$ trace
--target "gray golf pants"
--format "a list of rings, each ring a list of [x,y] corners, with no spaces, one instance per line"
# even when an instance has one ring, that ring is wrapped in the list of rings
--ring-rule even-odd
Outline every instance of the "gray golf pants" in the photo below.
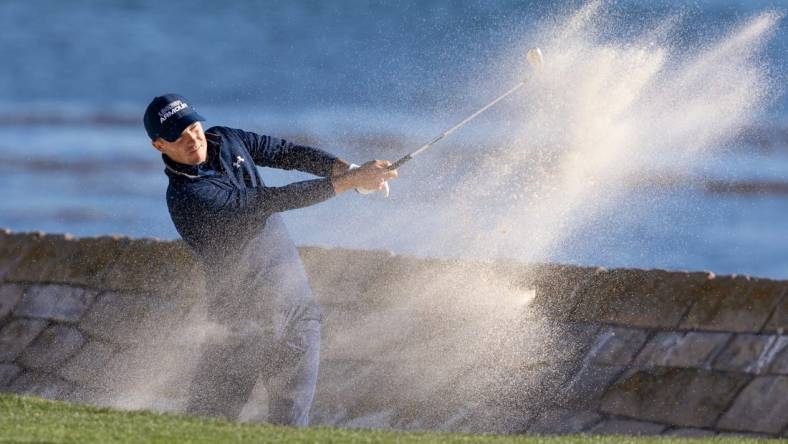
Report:
[[[207,343],[202,347],[201,356],[189,392],[187,412],[198,415],[223,417],[232,420],[236,420],[247,402],[254,387],[259,378],[264,382],[268,396],[268,421],[272,423],[299,426],[307,426],[309,422],[309,412],[314,396],[318,373],[320,340],[320,321],[316,319],[300,319],[290,323],[281,335],[273,338],[263,334],[236,334],[220,342]]]

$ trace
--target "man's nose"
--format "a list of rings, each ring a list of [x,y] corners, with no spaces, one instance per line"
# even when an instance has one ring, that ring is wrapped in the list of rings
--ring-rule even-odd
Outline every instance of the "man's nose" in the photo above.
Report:
[[[194,131],[187,131],[186,134],[188,140],[191,141],[195,141],[199,139],[198,134]]]

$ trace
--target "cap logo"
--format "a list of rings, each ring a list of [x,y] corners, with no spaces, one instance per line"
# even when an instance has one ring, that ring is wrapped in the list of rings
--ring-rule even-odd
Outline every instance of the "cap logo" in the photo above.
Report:
[[[158,114],[160,118],[160,124],[165,122],[168,118],[182,110],[188,108],[188,104],[180,100],[177,100],[170,103],[166,106],[160,110]]]

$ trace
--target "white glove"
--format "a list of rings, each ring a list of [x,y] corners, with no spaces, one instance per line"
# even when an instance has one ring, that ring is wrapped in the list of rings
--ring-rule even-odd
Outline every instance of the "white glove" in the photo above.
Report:
[[[379,190],[375,189],[355,188],[356,191],[361,194],[369,194],[377,192]],[[389,185],[387,181],[384,181],[383,190],[380,190],[384,193],[384,197],[389,198]],[[360,166],[356,164],[350,164],[348,171],[355,169],[360,168]]]

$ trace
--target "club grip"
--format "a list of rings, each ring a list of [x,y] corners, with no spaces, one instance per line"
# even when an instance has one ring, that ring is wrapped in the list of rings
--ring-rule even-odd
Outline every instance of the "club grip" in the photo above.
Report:
[[[386,168],[389,170],[395,170],[397,169],[404,164],[412,159],[412,157],[410,154],[403,157],[388,167]]]

